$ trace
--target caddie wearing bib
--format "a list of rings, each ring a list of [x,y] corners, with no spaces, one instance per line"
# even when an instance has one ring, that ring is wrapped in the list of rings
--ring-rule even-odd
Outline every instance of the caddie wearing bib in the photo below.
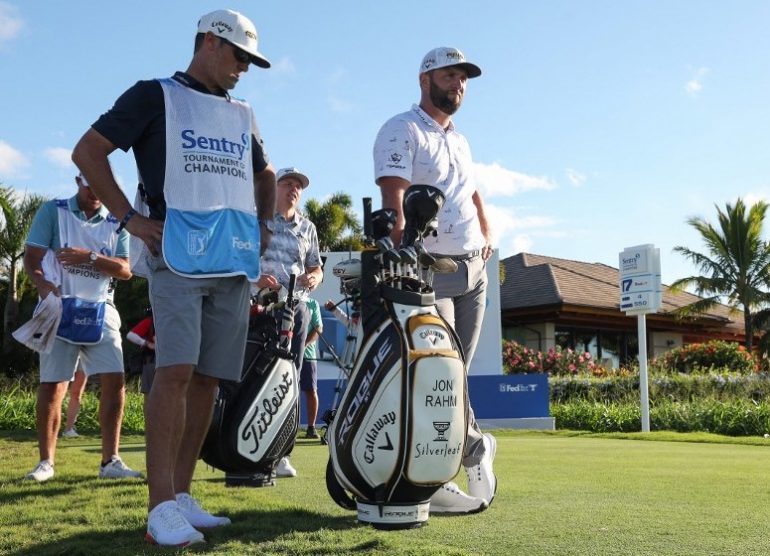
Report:
[[[124,404],[124,368],[121,345],[120,317],[113,303],[112,278],[125,280],[131,277],[128,262],[128,233],[117,234],[118,223],[93,193],[80,174],[76,179],[78,191],[74,197],[45,202],[35,215],[26,243],[24,267],[35,286],[41,299],[53,294],[62,298],[62,318],[52,352],[40,354],[40,381],[37,400],[37,429],[41,462],[25,478],[43,483],[54,476],[54,460],[63,399],[80,360],[83,369],[88,376],[99,374],[101,389],[99,416],[102,438],[102,465],[99,472],[99,478],[141,477],[140,473],[127,468],[118,455],[120,433]]]
[[[436,274],[433,283],[437,308],[442,317],[455,329],[462,343],[467,371],[477,345],[485,310],[487,281],[485,263],[492,253],[491,230],[485,214],[483,201],[474,179],[469,141],[455,129],[452,117],[462,103],[468,79],[481,76],[481,68],[467,61],[463,53],[456,48],[438,47],[425,54],[419,69],[420,102],[407,112],[394,116],[383,125],[376,139],[373,151],[376,183],[380,186],[383,207],[398,210],[398,218],[392,234],[393,243],[399,244],[404,226],[402,207],[404,193],[411,184],[424,184],[436,187],[445,195],[445,202],[439,214],[437,235],[425,238],[424,245],[435,258],[452,258],[458,265],[457,273]],[[481,433],[471,410],[463,464],[468,475],[469,497],[453,483],[448,483],[431,498],[430,513],[463,514],[483,509],[482,501],[491,504],[496,492],[497,481],[492,469],[497,442],[492,435]]]
[[[248,327],[249,281],[260,278],[259,258],[271,236],[263,223],[273,219],[275,207],[275,173],[268,161],[251,107],[228,95],[251,64],[267,69],[271,63],[257,50],[257,33],[253,23],[239,12],[220,10],[204,15],[198,24],[193,58],[186,72],[177,72],[173,77],[139,82],[122,94],[111,110],[97,120],[76,146],[72,156],[107,205],[132,236],[132,269],[147,276],[156,332],[156,374],[147,400],[146,431],[149,502],[147,540],[156,544],[181,546],[204,541],[200,529],[230,524],[229,518],[212,515],[189,493],[196,462],[209,425],[219,379],[240,380]],[[117,184],[106,157],[117,148],[133,150],[141,180],[133,208]]]

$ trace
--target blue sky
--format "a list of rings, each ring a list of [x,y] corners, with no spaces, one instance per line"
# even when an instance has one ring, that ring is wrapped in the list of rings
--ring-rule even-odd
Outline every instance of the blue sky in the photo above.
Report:
[[[252,67],[233,93],[252,103],[274,166],[299,166],[312,178],[305,195],[321,199],[341,189],[352,195],[358,208],[362,196],[380,197],[372,178],[371,146],[381,123],[418,100],[417,68],[424,53],[440,44],[458,47],[485,72],[470,83],[455,125],[470,139],[480,187],[492,217],[502,258],[521,251],[618,266],[618,252],[632,245],[652,243],[661,249],[663,281],[667,283],[695,272],[672,248],[681,244],[701,251],[700,240],[685,222],[692,215],[716,221],[716,206],[744,197],[750,202],[770,197],[770,3],[765,1],[546,1],[431,2],[401,1],[272,2],[168,0],[147,2],[0,0],[0,181],[21,190],[55,196],[71,195],[75,188],[69,154],[80,136],[120,93],[139,79],[167,76],[188,66],[198,17],[210,10],[229,7],[252,17],[260,36],[260,50],[274,63],[270,71]],[[118,152],[111,160],[115,173],[131,199],[136,181],[132,155]]]

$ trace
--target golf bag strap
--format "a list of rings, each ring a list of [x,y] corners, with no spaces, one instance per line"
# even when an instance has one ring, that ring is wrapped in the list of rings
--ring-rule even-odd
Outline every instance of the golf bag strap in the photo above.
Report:
[[[348,510],[355,510],[357,507],[355,500],[349,495],[340,483],[335,474],[331,458],[329,458],[326,470],[326,483],[328,492],[334,501],[341,507]]]

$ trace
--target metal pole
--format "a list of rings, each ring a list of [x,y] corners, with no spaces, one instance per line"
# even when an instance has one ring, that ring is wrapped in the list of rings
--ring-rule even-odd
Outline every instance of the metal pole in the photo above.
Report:
[[[638,315],[638,336],[639,358],[640,380],[641,408],[641,424],[642,432],[650,432],[649,409],[648,380],[647,357],[646,320],[646,315],[643,313]]]

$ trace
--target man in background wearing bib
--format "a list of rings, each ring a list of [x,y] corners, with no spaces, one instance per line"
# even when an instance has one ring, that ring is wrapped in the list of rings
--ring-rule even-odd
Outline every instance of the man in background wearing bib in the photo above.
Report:
[[[113,303],[112,278],[126,280],[131,277],[128,261],[128,233],[115,234],[118,223],[93,193],[81,174],[76,177],[78,188],[76,195],[68,199],[47,201],[36,213],[27,238],[24,256],[24,267],[42,299],[54,294],[74,303],[64,303],[62,320],[51,353],[40,353],[40,382],[37,399],[37,430],[41,462],[24,478],[40,482],[48,480],[54,476],[54,461],[63,399],[76,370],[79,357],[83,369],[88,376],[99,374],[101,392],[99,414],[102,439],[102,465],[99,472],[99,478],[142,477],[139,473],[128,468],[119,457],[118,452],[124,405],[124,369],[120,331],[120,317]],[[93,309],[90,315],[88,307],[81,311],[73,305],[81,301]]]
[[[72,156],[121,225],[141,241],[136,267],[132,245],[132,269],[147,274],[156,332],[156,373],[147,403],[146,443],[149,502],[147,540],[156,544],[182,546],[205,540],[199,529],[228,525],[231,520],[205,511],[190,492],[194,468],[210,422],[219,379],[240,380],[248,323],[249,280],[259,279],[259,258],[271,236],[264,223],[273,218],[275,206],[275,173],[267,158],[251,106],[228,95],[252,63],[265,69],[271,65],[257,49],[257,32],[252,22],[240,13],[221,9],[203,16],[198,23],[192,60],[186,72],[177,72],[173,77],[141,81],[126,91],[81,139]],[[133,208],[115,181],[107,156],[117,148],[133,149],[140,177],[139,198]]]

